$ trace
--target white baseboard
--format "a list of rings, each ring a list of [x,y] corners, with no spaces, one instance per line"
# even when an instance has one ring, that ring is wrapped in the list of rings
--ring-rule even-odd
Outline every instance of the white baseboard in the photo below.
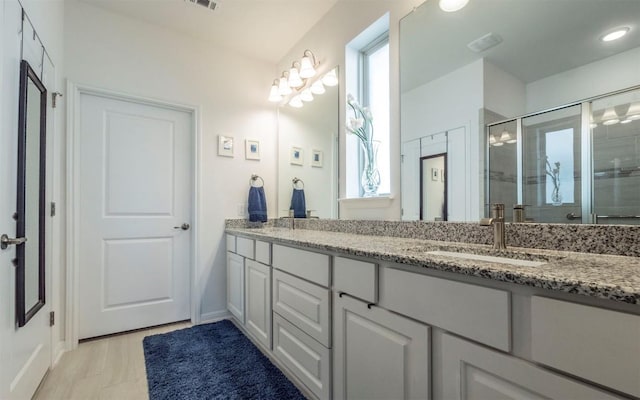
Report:
[[[200,324],[216,322],[220,320],[227,319],[232,316],[231,315],[228,311],[229,310],[220,310],[222,311],[218,311],[206,313],[201,314],[200,319]]]
[[[54,347],[53,355],[52,368],[56,366],[59,362],[64,353],[67,351],[67,345],[65,341],[59,341]]]

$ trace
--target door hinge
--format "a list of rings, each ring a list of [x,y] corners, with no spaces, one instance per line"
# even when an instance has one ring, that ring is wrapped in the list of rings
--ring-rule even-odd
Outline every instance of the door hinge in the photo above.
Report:
[[[56,215],[56,204],[55,202],[51,202],[50,207],[50,216],[53,217]]]
[[[52,108],[56,108],[57,104],[57,97],[63,97],[63,94],[59,92],[53,92],[51,93],[52,97]]]
[[[50,312],[49,320],[50,326],[54,326],[55,324],[55,312],[53,311]]]

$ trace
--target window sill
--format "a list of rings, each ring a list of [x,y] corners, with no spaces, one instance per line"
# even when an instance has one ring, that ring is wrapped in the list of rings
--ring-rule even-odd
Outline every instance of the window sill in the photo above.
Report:
[[[394,199],[394,195],[380,195],[382,196],[370,197],[342,198],[337,200],[339,203],[346,206],[350,208],[386,208],[390,206]]]

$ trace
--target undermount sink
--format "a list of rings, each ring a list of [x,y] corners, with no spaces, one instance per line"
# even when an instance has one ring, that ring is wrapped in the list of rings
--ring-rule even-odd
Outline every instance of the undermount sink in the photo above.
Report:
[[[547,262],[539,261],[535,261],[502,257],[475,254],[449,251],[427,251],[426,254],[451,257],[455,258],[471,260],[482,261],[505,264],[518,266],[535,267],[544,265]]]

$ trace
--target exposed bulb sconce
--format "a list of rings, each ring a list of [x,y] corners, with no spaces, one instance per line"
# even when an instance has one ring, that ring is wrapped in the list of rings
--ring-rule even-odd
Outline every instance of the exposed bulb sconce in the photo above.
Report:
[[[316,73],[316,67],[320,65],[317,62],[314,53],[310,50],[304,50],[303,57],[301,61],[299,74],[301,78],[306,79],[313,77]]]
[[[280,96],[279,89],[279,80],[275,79],[271,88],[270,93],[268,100],[271,102],[278,102],[282,100],[283,98],[281,94]]]

